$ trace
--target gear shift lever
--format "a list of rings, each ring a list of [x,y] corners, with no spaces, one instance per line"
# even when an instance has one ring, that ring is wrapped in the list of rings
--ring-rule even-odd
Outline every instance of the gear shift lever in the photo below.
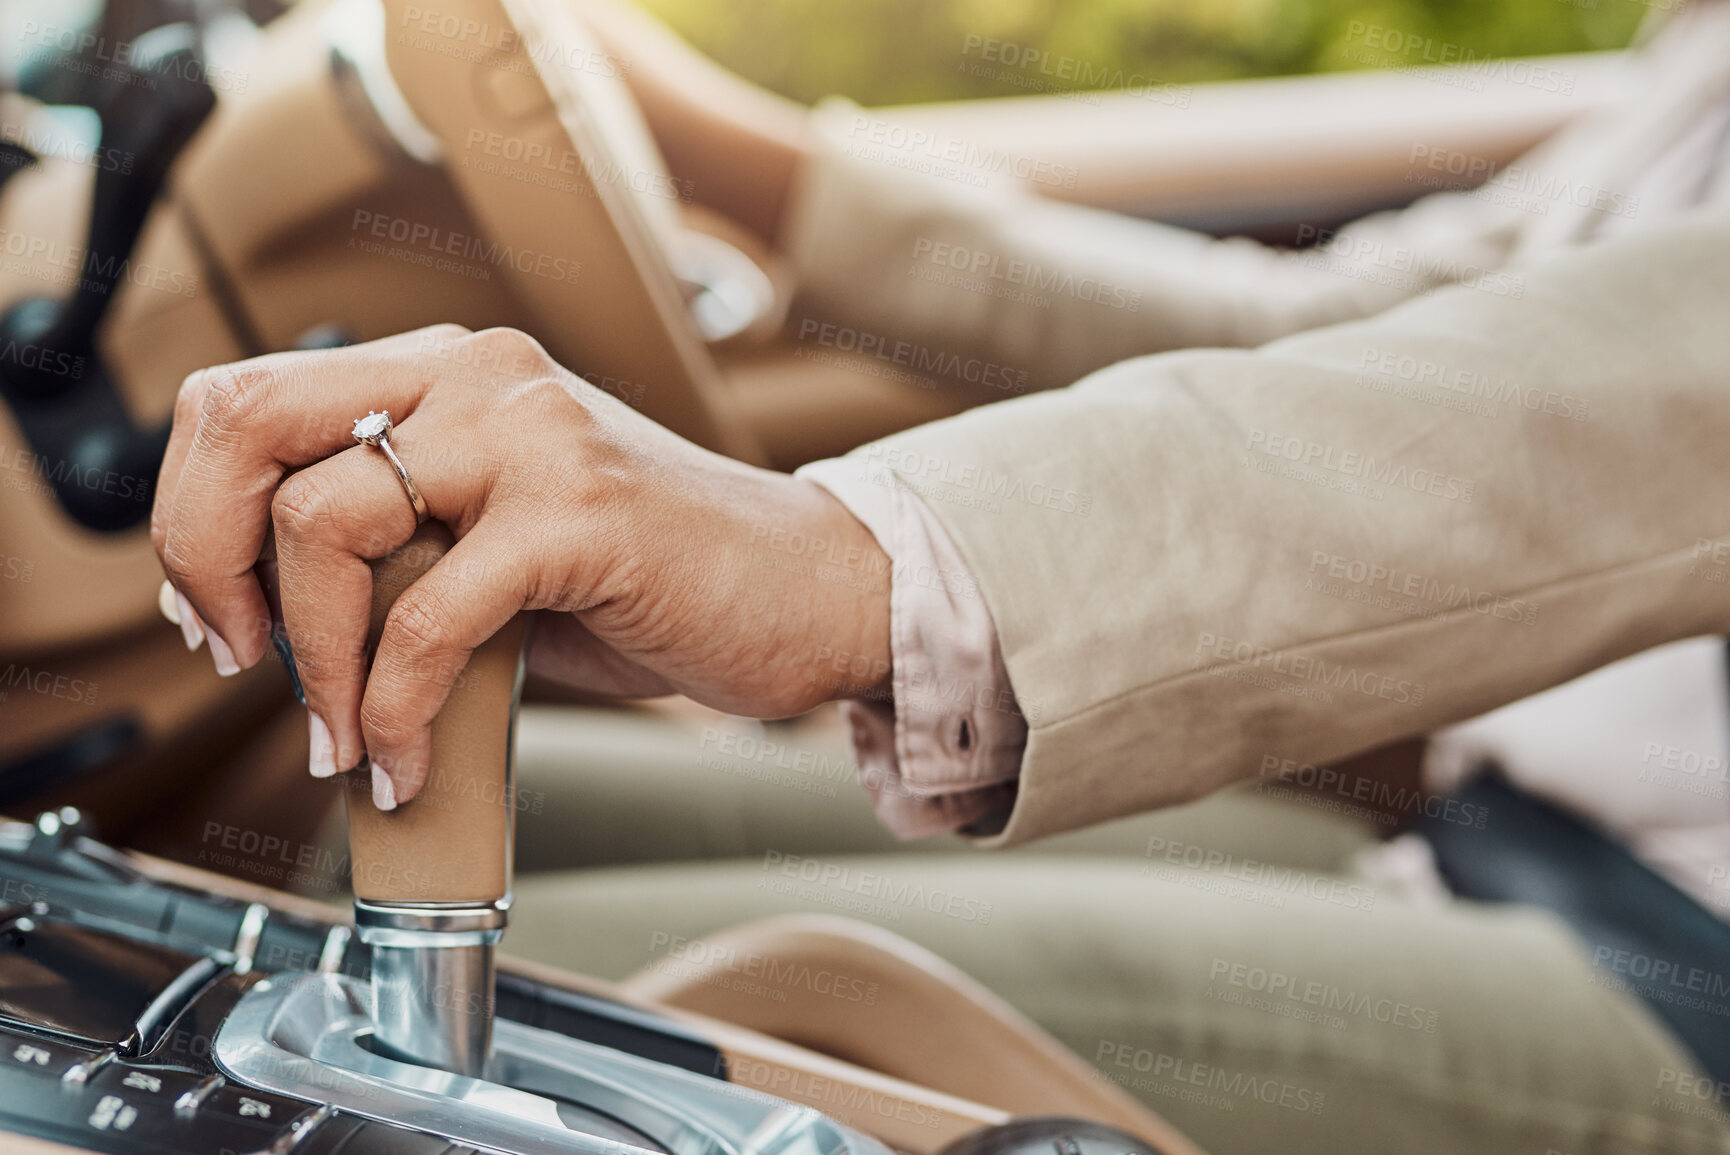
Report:
[[[521,681],[521,654],[528,620],[520,615],[474,653],[432,726],[431,763],[425,786],[414,798],[389,812],[376,809],[360,773],[351,773],[347,806],[357,934],[372,948],[372,980],[376,1012],[375,1047],[392,1057],[479,1077],[490,1049],[494,1006],[493,951],[504,929],[510,900],[514,821],[512,734]],[[395,598],[448,551],[454,540],[442,523],[428,522],[400,550],[374,564],[374,590],[370,642],[375,644]]]

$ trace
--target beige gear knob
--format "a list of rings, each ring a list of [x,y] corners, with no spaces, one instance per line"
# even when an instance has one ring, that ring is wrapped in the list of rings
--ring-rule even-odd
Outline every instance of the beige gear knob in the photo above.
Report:
[[[512,737],[523,672],[522,651],[529,619],[521,614],[474,652],[433,724],[430,765],[425,784],[414,798],[386,812],[373,805],[367,774],[347,774],[347,806],[357,934],[371,947],[376,1046],[394,1057],[477,1077],[482,1074],[490,1045],[493,1014],[494,947],[503,931],[510,902],[515,804]],[[398,596],[455,544],[447,527],[436,521],[424,523],[401,549],[374,564],[374,594],[369,646],[375,646],[388,613]]]

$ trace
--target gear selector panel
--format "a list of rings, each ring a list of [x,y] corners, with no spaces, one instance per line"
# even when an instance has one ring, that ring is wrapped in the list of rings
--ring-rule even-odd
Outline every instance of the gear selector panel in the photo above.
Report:
[[[505,971],[497,977],[498,1031],[484,1070],[472,1077],[406,1061],[376,1044],[369,951],[348,926],[156,880],[86,834],[76,813],[62,810],[30,825],[0,820],[0,882],[29,901],[0,907],[0,1151],[15,1134],[118,1155],[544,1155],[738,1155],[888,1155],[882,1144],[813,1110],[729,1084],[722,1053],[696,1033],[655,1013]]]

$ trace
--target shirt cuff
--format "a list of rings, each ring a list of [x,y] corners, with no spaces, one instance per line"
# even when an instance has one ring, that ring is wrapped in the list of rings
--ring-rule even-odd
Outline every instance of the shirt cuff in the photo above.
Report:
[[[855,699],[844,704],[863,785],[871,792],[879,819],[901,839],[965,830],[984,833],[1004,822],[1014,803],[1028,729],[1007,674],[992,619],[969,568],[948,533],[920,499],[885,466],[852,459],[834,459],[803,466],[796,473],[830,491],[872,533],[891,561],[891,611],[892,703]]]

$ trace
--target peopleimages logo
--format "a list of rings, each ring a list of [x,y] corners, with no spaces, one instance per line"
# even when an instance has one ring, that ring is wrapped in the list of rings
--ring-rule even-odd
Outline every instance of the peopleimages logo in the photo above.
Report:
[[[471,276],[478,273],[483,279],[487,274],[486,266],[512,269],[556,281],[576,283],[581,271],[581,262],[528,249],[520,249],[473,234],[464,233],[405,218],[355,209],[351,223],[350,247],[356,247],[357,241],[388,242],[403,246],[409,254],[425,257],[428,262],[443,261],[434,267]],[[456,263],[461,261],[477,262],[467,266]]]
[[[1730,781],[1730,768],[1722,756],[1651,740],[1644,745],[1640,768],[1636,776],[1638,781],[1712,798],[1730,798],[1730,792],[1724,788]],[[1730,866],[1718,865],[1711,868],[1714,881],[1726,876]]]
[[[1575,75],[1539,62],[1496,56],[1484,56],[1461,44],[1437,39],[1418,33],[1353,19],[1348,25],[1347,42],[1362,42],[1367,49],[1403,58],[1406,67],[1445,66],[1473,82],[1471,90],[1482,91],[1486,80],[1495,80],[1560,95],[1573,94],[1576,82]]]
[[[1326,1100],[1323,1091],[1193,1060],[1124,1043],[1102,1039],[1093,1060],[1094,1066],[1105,1071],[1106,1077],[1123,1084],[1124,1077],[1116,1075],[1108,1068],[1123,1068],[1151,1076],[1151,1080],[1134,1080],[1126,1084],[1138,1090],[1229,1110],[1240,1100],[1248,1100],[1310,1114],[1321,1114]],[[1180,1086],[1189,1094],[1172,1094]],[[1196,1090],[1217,1094],[1196,1096]]]
[[[1472,480],[1444,473],[1431,468],[1413,466],[1353,450],[1347,450],[1295,436],[1261,429],[1251,429],[1245,447],[1251,452],[1334,473],[1370,484],[1405,490],[1469,504],[1473,498],[1475,486]]]
[[[77,164],[128,175],[132,173],[136,157],[134,153],[87,142],[60,131],[55,131],[34,120],[17,122],[0,121],[0,140],[25,149],[37,157],[55,157]]]
[[[612,160],[585,156],[572,148],[557,148],[536,140],[478,128],[469,130],[465,143],[464,167],[555,190],[591,195],[593,191],[573,179],[580,170],[594,185],[609,184],[641,195],[684,202],[693,200],[695,185],[656,170],[626,167]],[[487,162],[475,161],[475,152]]]
[[[1303,869],[1243,858],[1225,851],[1155,835],[1149,837],[1145,853],[1150,862],[1143,865],[1142,874],[1168,881],[1178,881],[1177,875],[1164,867],[1179,867],[1211,874],[1277,895],[1298,895],[1350,909],[1373,910],[1377,893],[1371,886],[1307,872]]]
[[[1378,997],[1347,990],[1335,984],[1305,979],[1290,973],[1214,957],[1210,969],[1210,981],[1274,999],[1286,1000],[1332,1012],[1425,1033],[1436,1033],[1440,1013],[1386,997]]]
[[[1346,800],[1404,813],[1481,829],[1486,827],[1488,808],[1443,795],[1424,792],[1360,775],[1348,775],[1337,769],[1267,754],[1262,757],[1258,776],[1334,795]]]
[[[766,852],[761,868],[765,875],[811,886],[816,889],[869,901],[887,908],[915,908],[981,925],[989,924],[993,908],[991,903],[952,892],[837,863],[771,850]],[[758,888],[798,894],[780,887],[765,887],[760,884]]]
[[[85,356],[74,355],[29,342],[21,343],[7,338],[0,346],[0,364],[14,364],[24,369],[72,379],[81,379],[85,366]]]
[[[1035,184],[1071,189],[1077,187],[1077,168],[1021,153],[1014,153],[926,129],[912,127],[859,114],[853,118],[849,131],[848,154],[884,162],[889,165],[984,187],[991,175],[1002,175]]]
[[[117,256],[106,256],[79,245],[68,244],[56,239],[0,228],[0,256],[59,270],[64,276],[64,282],[106,292],[108,285],[123,282],[147,289],[179,296],[194,296],[198,287],[198,275]],[[25,269],[8,269],[28,273]]]
[[[1423,685],[1284,649],[1276,649],[1203,631],[1194,650],[1197,664],[1209,661],[1269,672],[1300,683],[1308,683],[1332,689],[1348,690],[1400,704],[1421,705],[1427,688]]]
[[[877,1004],[879,984],[842,972],[796,960],[786,961],[758,951],[742,950],[733,945],[689,938],[658,930],[651,933],[650,952],[666,952],[670,959],[677,960],[710,975],[721,973],[759,981],[778,994],[798,988],[823,996],[868,1006]]]
[[[1664,990],[1716,999],[1730,998],[1730,975],[1693,966],[1683,966],[1674,961],[1637,952],[1599,945],[1593,951],[1593,966],[1628,978],[1655,991]],[[1730,1013],[1730,1008],[1721,1004],[1718,1013]]]
[[[918,373],[946,376],[1006,392],[1021,393],[1028,387],[1027,372],[975,357],[969,357],[903,340],[888,338],[847,326],[805,318],[800,322],[797,338],[800,343],[813,343],[839,352],[873,358]]]
[[[774,1062],[754,1059],[744,1055],[730,1054],[725,1057],[727,1083],[716,1084],[722,1089],[744,1088],[817,1107],[842,1118],[855,1119],[871,1116],[934,1130],[950,1117],[939,1107],[930,1103],[914,1102],[880,1089]]]
[[[859,456],[867,465],[881,465],[894,472],[900,480],[926,496],[919,486],[942,485],[975,492],[985,497],[1086,516],[1093,506],[1093,495],[1037,479],[1031,481],[971,463],[958,462],[920,451],[878,442],[866,447]]]
[[[1489,266],[1482,266],[1392,243],[1375,234],[1361,235],[1304,223],[1296,231],[1296,247],[1284,254],[1288,261],[1353,279],[1394,287],[1409,292],[1428,292],[1439,286],[1458,285],[1513,299],[1523,299],[1526,279],[1520,274]]]
[[[1138,312],[1142,301],[1143,292],[1086,276],[1077,277],[1071,270],[1045,267],[1036,262],[1020,258],[1003,259],[1000,255],[926,237],[915,239],[913,254],[915,264],[924,263],[939,269],[952,270],[965,276],[1025,289],[1032,293],[1072,297],[1078,301],[1128,312]],[[960,287],[969,287],[964,280]]]
[[[1656,1085],[1660,1092],[1669,1091],[1683,1098],[1688,1098],[1730,1106],[1730,1080],[1719,1080],[1670,1067],[1660,1069]]]
[[[46,697],[89,705],[95,703],[98,690],[97,683],[42,669],[33,668],[26,664],[10,663],[0,673],[0,701],[5,701],[10,690],[19,689]]]
[[[1333,583],[1409,600],[1425,616],[1441,617],[1453,613],[1471,613],[1526,625],[1536,624],[1538,608],[1534,602],[1499,594],[1461,582],[1446,582],[1391,566],[1313,550],[1305,588],[1331,594],[1337,592],[1324,583]],[[1347,600],[1366,601],[1362,598],[1348,597]],[[1391,607],[1404,609],[1403,604]]]
[[[1607,214],[1633,219],[1639,212],[1640,197],[1598,186],[1579,183],[1564,175],[1546,169],[1512,164],[1499,168],[1491,157],[1414,143],[1407,162],[1428,169],[1429,173],[1408,174],[1408,182],[1446,189],[1462,189],[1467,196],[1547,215],[1550,203],[1565,203]]]
[[[151,499],[150,479],[121,473],[67,460],[51,460],[24,448],[0,448],[0,475],[10,474],[0,484],[7,488],[29,488],[40,480],[41,492],[52,493],[55,487],[75,486],[93,492],[100,492],[123,500],[143,503]]]
[[[1360,366],[1382,377],[1391,378],[1446,393],[1455,393],[1472,399],[1577,421],[1587,420],[1589,400],[1554,389],[1522,384],[1505,378],[1495,379],[1475,370],[1455,367],[1409,354],[1366,346],[1360,358]]]
[[[964,40],[963,56],[1026,74],[1031,78],[1042,78],[1056,83],[1019,83],[1019,87],[1087,98],[1089,103],[1099,104],[1101,92],[1114,91],[1181,108],[1189,108],[1193,91],[1138,72],[1129,72],[1118,66],[1093,62],[1065,54],[1053,54],[1050,50],[976,34],[968,34]],[[969,68],[972,74],[1014,81],[996,68]]]
[[[33,63],[46,59],[59,69],[154,90],[160,77],[170,76],[196,83],[205,83],[214,90],[242,94],[248,89],[248,74],[210,65],[186,53],[169,53],[148,58],[138,52],[138,41],[112,41],[83,28],[25,20],[17,37],[35,48]]]
[[[529,72],[535,64],[552,64],[573,72],[582,72],[605,77],[625,77],[631,70],[631,61],[614,58],[603,52],[545,36],[526,39],[510,24],[495,25],[465,15],[412,5],[403,7],[397,43],[471,62],[483,62],[507,70]]]

